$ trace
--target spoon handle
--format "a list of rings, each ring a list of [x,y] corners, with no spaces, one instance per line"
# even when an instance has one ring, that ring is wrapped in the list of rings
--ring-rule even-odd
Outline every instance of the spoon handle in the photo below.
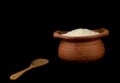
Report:
[[[27,71],[31,69],[32,67],[30,65],[29,67],[22,70],[16,73],[11,75],[10,78],[12,80],[16,80],[17,79]]]

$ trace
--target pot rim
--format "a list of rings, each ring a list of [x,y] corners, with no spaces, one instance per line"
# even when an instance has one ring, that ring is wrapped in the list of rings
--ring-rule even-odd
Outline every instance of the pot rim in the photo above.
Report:
[[[100,34],[89,36],[78,36],[80,37],[76,36],[78,37],[68,36],[67,36],[60,35],[67,32],[69,31],[61,31],[59,30],[54,32],[53,35],[54,38],[58,38],[66,40],[89,40],[93,39],[91,40],[96,39],[100,39],[101,38],[109,35],[109,33],[108,29],[101,27],[103,28],[92,30],[97,32],[101,33]]]

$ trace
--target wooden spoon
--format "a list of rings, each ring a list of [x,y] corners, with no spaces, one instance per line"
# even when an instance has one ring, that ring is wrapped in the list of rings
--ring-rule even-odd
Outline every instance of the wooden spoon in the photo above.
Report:
[[[41,66],[46,64],[50,61],[47,59],[36,59],[32,61],[29,67],[26,68],[16,73],[11,75],[10,78],[12,80],[16,80],[17,79],[23,74],[27,71],[33,68]]]

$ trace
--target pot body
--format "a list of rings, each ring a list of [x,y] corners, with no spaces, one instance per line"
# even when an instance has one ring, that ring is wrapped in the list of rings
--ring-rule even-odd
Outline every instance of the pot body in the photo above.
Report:
[[[61,41],[58,48],[58,54],[59,58],[63,59],[61,60],[76,62],[91,62],[96,61],[103,57],[105,52],[105,50],[103,42],[99,39],[98,40],[84,41],[85,42],[81,41],[71,41],[61,40]]]

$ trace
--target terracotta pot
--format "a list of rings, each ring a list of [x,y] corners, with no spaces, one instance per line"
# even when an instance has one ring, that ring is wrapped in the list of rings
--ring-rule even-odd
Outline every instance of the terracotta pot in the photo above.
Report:
[[[102,28],[98,29],[92,31],[96,31],[100,33],[100,34],[92,36],[88,36],[76,37],[72,37],[62,36],[61,34],[68,32],[66,31],[56,31],[53,33],[53,37],[56,38],[60,38],[61,40],[61,41],[58,48],[58,54],[59,58],[66,61],[75,62],[92,62],[96,61],[100,59],[104,56],[105,50],[104,44],[101,39],[101,38],[109,35],[109,31],[108,30],[104,28]]]

